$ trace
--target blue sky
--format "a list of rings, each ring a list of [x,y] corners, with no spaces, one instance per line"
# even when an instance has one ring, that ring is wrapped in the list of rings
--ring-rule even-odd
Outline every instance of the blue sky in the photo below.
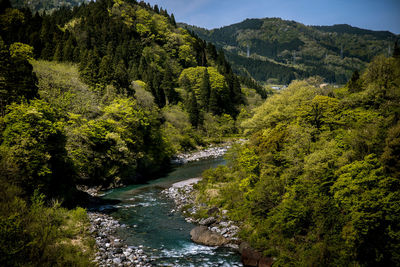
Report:
[[[156,4],[160,7],[166,8],[169,13],[173,13],[177,21],[186,23],[210,29],[217,28],[239,22],[247,18],[279,17],[285,19],[297,21],[307,25],[329,25],[346,23],[357,27],[375,30],[387,30],[400,35],[400,0],[146,0],[152,5]]]

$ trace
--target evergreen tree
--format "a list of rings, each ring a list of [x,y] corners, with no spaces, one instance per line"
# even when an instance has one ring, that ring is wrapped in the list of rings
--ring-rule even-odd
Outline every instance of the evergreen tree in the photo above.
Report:
[[[398,44],[398,40],[396,40],[394,46],[393,57],[396,58],[400,58],[400,48]]]
[[[207,68],[205,68],[203,76],[200,87],[200,96],[201,106],[206,112],[208,109],[209,105],[209,101],[211,92],[211,88],[209,74]]]
[[[32,66],[27,59],[20,56],[11,57],[8,48],[0,37],[0,115],[4,115],[6,105],[25,99],[29,100],[38,96],[37,79],[36,75],[31,71],[33,70]]]
[[[175,90],[174,89],[174,77],[171,68],[167,65],[165,69],[165,70],[162,83],[161,86],[165,93],[168,101],[171,104],[175,104],[178,102],[179,98],[179,97]]]
[[[63,56],[63,58],[62,56],[63,61],[74,61],[74,43],[73,36],[71,35],[66,42],[62,52]]]
[[[115,84],[118,88],[123,89],[128,89],[129,85],[129,79],[127,70],[123,61],[124,60],[120,60],[116,67],[115,66],[114,77]]]
[[[176,26],[176,21],[173,13],[171,13],[170,20],[172,25],[176,27],[177,25]]]
[[[162,89],[160,85],[161,85],[160,81],[160,77],[157,73],[153,75],[153,79],[152,84],[153,89],[152,91],[155,98],[157,104],[160,108],[164,107],[166,103],[165,94],[164,90]]]
[[[87,55],[87,57],[86,62],[81,62],[81,64],[83,64],[82,68],[81,75],[85,82],[92,86],[96,86],[99,77],[98,74],[99,59],[98,55],[95,50],[90,50]]]
[[[190,95],[190,101],[188,106],[189,120],[193,127],[197,128],[197,127],[199,124],[199,120],[200,114],[198,106],[196,97],[194,92],[191,92]]]
[[[359,91],[361,88],[360,80],[360,76],[358,70],[355,70],[352,75],[351,79],[347,82],[347,85],[346,85],[350,92],[354,93],[355,92]]]
[[[55,51],[53,56],[53,60],[56,61],[62,61],[63,57],[63,54],[62,43],[57,43]]]
[[[158,15],[160,12],[159,8],[157,4],[155,4],[154,7],[153,11],[154,10]]]
[[[215,115],[219,115],[221,112],[221,108],[219,107],[218,94],[215,89],[211,89],[210,97],[209,102],[209,111],[210,111]]]
[[[112,64],[112,60],[111,56],[107,55],[102,58],[99,68],[99,75],[101,82],[101,83],[105,85],[110,84],[113,79],[114,69],[113,71]]]

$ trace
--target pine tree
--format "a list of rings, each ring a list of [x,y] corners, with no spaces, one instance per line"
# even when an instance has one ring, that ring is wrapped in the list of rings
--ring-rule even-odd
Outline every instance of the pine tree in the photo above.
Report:
[[[85,82],[92,86],[96,86],[99,77],[98,76],[98,68],[99,64],[98,55],[95,50],[90,50],[87,55],[86,64],[82,66],[81,75]]]
[[[154,12],[158,14],[160,13],[160,12],[159,8],[157,4],[155,4],[154,7]]]
[[[199,117],[200,115],[196,97],[194,92],[191,92],[190,95],[190,101],[188,107],[189,119],[192,126],[197,128],[197,127],[199,124]]]
[[[19,101],[24,99],[29,100],[38,96],[37,78],[34,72],[32,72],[33,68],[26,58],[15,57],[11,57],[8,48],[0,36],[0,115],[4,115],[5,106],[14,102]]]
[[[154,74],[156,75],[153,75],[152,88],[153,86],[153,94],[155,98],[157,104],[160,108],[164,107],[166,103],[165,94],[164,90],[161,88],[160,84],[160,77],[158,74]]]
[[[171,13],[170,20],[171,24],[176,27],[177,25],[176,26],[176,21],[173,13]]]
[[[210,84],[209,75],[207,68],[205,68],[202,80],[200,86],[200,96],[201,106],[203,109],[207,111],[209,106],[209,101],[211,92],[211,88]]]
[[[128,89],[129,85],[129,82],[128,73],[123,60],[120,60],[116,67],[115,66],[114,75],[114,79],[116,87],[117,87],[120,89]]]
[[[179,99],[178,95],[174,89],[174,77],[171,68],[167,65],[165,69],[165,70],[162,83],[161,86],[165,93],[169,104],[176,104],[179,100]]]
[[[62,61],[63,57],[62,50],[62,43],[58,43],[56,46],[55,52],[53,58],[54,61]]]
[[[398,44],[398,40],[396,40],[394,46],[393,57],[396,58],[400,58],[400,48]]]
[[[355,92],[359,91],[361,88],[360,80],[360,76],[358,70],[355,70],[352,75],[351,79],[348,81],[347,86],[350,92],[354,93]]]
[[[218,94],[215,89],[211,89],[210,97],[209,102],[209,111],[210,111],[215,115],[219,115],[221,113],[219,105],[218,96]]]
[[[114,69],[113,71],[112,64],[112,60],[111,56],[107,55],[102,58],[99,68],[99,77],[102,84],[105,85],[110,84],[113,79]]]
[[[65,44],[65,45],[62,52],[63,56],[63,58],[62,56],[63,61],[73,61],[74,59],[74,41],[72,36],[71,35]]]

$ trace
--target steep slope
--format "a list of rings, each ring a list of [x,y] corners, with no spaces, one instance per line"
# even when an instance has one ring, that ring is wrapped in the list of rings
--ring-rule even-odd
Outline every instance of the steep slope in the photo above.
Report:
[[[210,31],[196,27],[182,24],[182,26],[192,31],[205,40],[214,43],[218,48],[223,48],[230,62],[238,73],[247,74],[260,81],[266,81],[272,78],[274,82],[287,83],[294,78],[302,78],[312,75],[319,75],[325,78],[327,82],[345,83],[353,71],[363,69],[372,58],[379,54],[387,54],[393,51],[393,46],[397,36],[387,31],[374,31],[361,29],[347,25],[321,26],[309,26],[293,21],[289,21],[278,18],[266,18],[262,19],[248,19],[242,22]]]

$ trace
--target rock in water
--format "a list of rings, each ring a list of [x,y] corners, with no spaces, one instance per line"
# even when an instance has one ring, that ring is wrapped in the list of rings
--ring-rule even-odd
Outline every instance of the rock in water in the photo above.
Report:
[[[193,228],[190,233],[191,237],[191,240],[196,243],[208,246],[222,246],[228,243],[228,240],[220,234],[210,231],[207,227],[203,226],[200,226]]]

